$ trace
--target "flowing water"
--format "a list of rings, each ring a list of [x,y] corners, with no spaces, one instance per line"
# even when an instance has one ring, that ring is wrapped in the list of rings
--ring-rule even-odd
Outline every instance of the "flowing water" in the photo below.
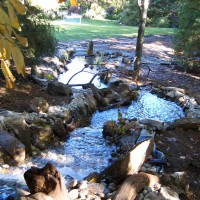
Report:
[[[104,121],[113,120],[117,120],[118,116],[118,108],[112,109],[102,112],[96,112],[94,113],[89,127],[79,128],[71,133],[69,139],[58,147],[54,147],[44,152],[42,152],[40,157],[31,158],[23,165],[19,167],[0,166],[0,200],[4,200],[8,195],[12,194],[18,185],[25,185],[23,177],[24,172],[32,166],[43,167],[48,162],[54,163],[64,177],[72,177],[79,180],[83,178],[92,172],[100,172],[107,166],[110,164],[111,156],[112,152],[117,148],[113,145],[109,145],[102,135],[102,129]],[[160,98],[146,91],[141,91],[138,101],[134,102],[128,107],[122,107],[121,110],[123,117],[129,118],[146,119],[148,118],[165,122],[174,120],[185,116],[181,108],[174,103]],[[64,74],[60,75],[59,80],[64,83],[67,83],[72,76],[79,71],[81,71],[86,63],[88,64],[84,57],[76,57],[68,67],[69,71]],[[82,84],[89,82],[85,80],[89,80],[99,71],[95,68],[91,69],[87,67],[86,72],[82,72],[73,78],[70,82],[70,84]],[[98,81],[98,77],[96,77],[93,83],[98,87],[106,87]],[[97,63],[98,61],[94,59],[93,63]]]
[[[109,161],[111,158],[111,153],[116,150],[114,145],[109,145],[106,140],[102,136],[102,127],[104,122],[110,120],[117,120],[118,116],[118,109],[112,109],[102,112],[95,112],[92,118],[90,127],[79,128],[71,133],[68,140],[58,147],[55,147],[45,152],[41,153],[41,157],[33,158],[21,167],[16,168],[12,167],[8,169],[0,168],[0,177],[1,181],[0,194],[0,199],[6,199],[4,198],[13,192],[13,184],[16,188],[16,182],[24,185],[23,174],[30,166],[34,165],[42,168],[48,161],[54,163],[64,177],[66,176],[70,176],[78,180],[83,178],[92,172],[99,172],[109,165]],[[133,118],[144,119],[148,118],[162,121],[164,122],[171,121],[185,116],[182,109],[174,103],[160,98],[146,91],[141,91],[138,101],[134,102],[128,107],[122,107],[121,111],[124,117],[129,118]],[[4,184],[6,179],[7,185]]]

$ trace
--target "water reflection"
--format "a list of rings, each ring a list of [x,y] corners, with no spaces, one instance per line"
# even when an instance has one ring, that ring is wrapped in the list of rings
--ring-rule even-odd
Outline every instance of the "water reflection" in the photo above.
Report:
[[[73,77],[69,84],[86,84],[90,82],[94,75],[95,74],[99,72],[99,70],[94,64],[98,63],[98,57],[91,57],[86,59],[85,57],[75,57],[70,64],[67,65],[68,69],[68,71],[64,73],[59,76],[58,81],[61,82],[65,84],[67,84],[69,80],[73,75],[82,70],[85,66],[85,64],[92,65],[92,68],[88,67],[82,72]],[[93,83],[96,87],[100,88],[107,87],[107,86],[100,82],[98,75],[93,81]]]

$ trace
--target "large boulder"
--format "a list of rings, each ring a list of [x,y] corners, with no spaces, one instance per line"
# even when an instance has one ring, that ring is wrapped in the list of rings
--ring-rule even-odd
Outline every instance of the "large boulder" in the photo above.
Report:
[[[30,126],[31,132],[31,137],[32,145],[40,149],[44,149],[48,148],[52,141],[53,135],[52,129],[50,125],[41,121],[40,122],[38,121],[37,123],[33,124]]]
[[[22,198],[25,200],[33,199],[44,200],[70,200],[70,197],[66,188],[64,182],[63,178],[60,173],[54,166],[53,164],[49,163],[48,163],[42,168],[33,167],[25,172],[24,177],[31,194],[27,197]],[[47,199],[46,195],[47,196],[49,197]],[[36,194],[37,198],[35,196]]]
[[[48,83],[47,91],[51,94],[54,95],[59,95],[68,96],[72,94],[72,92],[71,87],[68,86],[60,82],[56,81],[52,81]]]
[[[101,180],[105,178],[109,180],[109,181],[113,181],[119,183],[120,183],[126,179],[128,177],[126,176],[132,175],[138,172],[145,161],[151,153],[153,150],[154,145],[154,141],[153,139],[150,139],[143,141],[134,146],[130,152],[124,155],[124,157],[122,157],[117,160],[111,165],[108,167],[101,173],[100,178]]]
[[[55,123],[52,128],[53,128],[53,132],[55,136],[57,136],[62,139],[64,140],[69,136],[69,132],[67,132],[67,131],[64,124],[62,119],[61,118],[57,118],[55,121]]]
[[[25,147],[19,140],[9,133],[5,131],[0,131],[0,155],[1,153],[0,157],[3,159],[4,163],[11,165],[17,165],[22,163],[25,159]]]
[[[12,133],[25,145],[27,151],[29,152],[31,149],[31,131],[29,126],[26,122],[23,116],[16,115],[10,116],[4,118],[4,122],[6,126],[10,131]]]
[[[92,114],[97,110],[97,102],[92,94],[86,93],[76,93],[78,94],[74,94],[72,101],[71,101],[63,115],[67,115],[66,116],[68,119],[70,114],[72,118],[73,116],[77,122],[78,121],[80,126],[85,126],[89,124],[91,119]]]

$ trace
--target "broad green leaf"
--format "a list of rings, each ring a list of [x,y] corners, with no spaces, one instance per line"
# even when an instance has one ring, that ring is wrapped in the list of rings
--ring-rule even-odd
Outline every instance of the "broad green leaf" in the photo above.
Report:
[[[9,16],[12,27],[17,28],[15,29],[21,30],[20,24],[19,23],[18,18],[15,12],[13,7],[9,1],[8,0],[7,4]]]
[[[9,68],[9,63],[4,61],[3,59],[1,62],[1,68],[3,73],[6,80],[6,87],[10,89],[14,87],[14,83],[15,79],[11,72]]]
[[[23,37],[18,34],[13,30],[14,33],[20,44],[25,47],[28,47],[28,42],[27,38]]]
[[[25,73],[25,67],[24,58],[20,50],[17,46],[13,46],[13,47],[11,51],[12,56],[16,69],[18,74],[20,74],[24,75]]]
[[[22,4],[20,0],[9,0],[17,12],[22,15],[25,15],[26,11],[26,8],[24,4]]]

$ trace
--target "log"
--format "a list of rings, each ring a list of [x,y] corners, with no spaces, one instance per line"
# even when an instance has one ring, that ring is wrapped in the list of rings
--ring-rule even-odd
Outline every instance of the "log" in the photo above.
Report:
[[[143,173],[138,173],[140,174],[135,174],[128,177],[122,184],[112,199],[113,200],[134,200],[139,192],[145,187],[148,186],[152,186],[157,183],[159,183],[159,178],[156,176],[151,174]]]
[[[110,181],[115,181],[116,183],[120,183],[124,181],[129,175],[132,175],[138,172],[145,161],[149,156],[153,150],[154,145],[154,141],[153,139],[149,139],[139,143],[132,148],[132,150],[123,157],[114,162],[114,163],[107,168],[100,174],[100,178],[101,180],[105,178]]]
[[[25,172],[24,177],[31,194],[27,198],[27,200],[33,197],[40,193],[41,193],[45,194],[42,196],[46,196],[46,195],[50,197],[54,200],[70,200],[70,198],[67,190],[65,186],[64,181],[59,171],[55,168],[53,164],[49,163],[47,163],[44,168],[41,168],[33,167]]]
[[[25,147],[19,140],[9,133],[3,130],[1,131],[0,132],[0,146],[2,147],[3,151],[3,158],[5,163],[12,165],[17,165],[22,163],[25,159]]]

